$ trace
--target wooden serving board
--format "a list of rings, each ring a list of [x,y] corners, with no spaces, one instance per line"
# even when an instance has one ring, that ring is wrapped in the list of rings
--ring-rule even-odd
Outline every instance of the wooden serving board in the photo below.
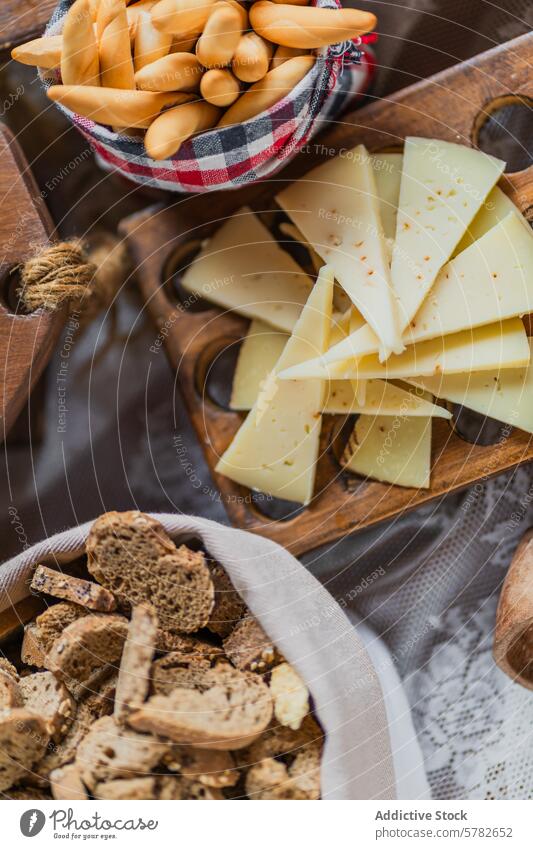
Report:
[[[38,310],[29,315],[20,312],[16,304],[17,267],[49,241],[54,229],[52,221],[20,147],[9,130],[0,123],[0,404],[0,443],[4,439],[24,406],[50,357],[64,323],[66,314],[63,309],[52,313]]]
[[[371,152],[399,149],[406,135],[432,137],[475,146],[479,128],[496,108],[515,101],[533,105],[533,34],[521,37],[352,114],[317,138],[275,179],[236,191],[178,197],[167,206],[152,207],[121,222],[121,233],[127,238],[146,305],[159,331],[158,344],[164,344],[210,469],[221,492],[231,521],[237,526],[269,536],[297,555],[347,534],[533,459],[533,438],[518,430],[506,433],[493,445],[470,444],[460,437],[446,420],[434,419],[432,485],[430,491],[409,489],[363,480],[342,471],[335,453],[335,437],[341,417],[325,416],[315,497],[307,508],[290,511],[283,520],[274,520],[278,505],[252,498],[248,490],[213,472],[218,458],[225,450],[244,417],[212,401],[205,388],[206,376],[219,351],[243,338],[249,321],[209,308],[199,313],[183,309],[177,297],[175,269],[187,265],[202,239],[214,231],[225,218],[245,203],[272,221],[273,197],[285,181],[291,181],[309,170],[325,155],[364,143]],[[533,210],[533,167],[523,172],[504,175],[501,186],[529,219]]]

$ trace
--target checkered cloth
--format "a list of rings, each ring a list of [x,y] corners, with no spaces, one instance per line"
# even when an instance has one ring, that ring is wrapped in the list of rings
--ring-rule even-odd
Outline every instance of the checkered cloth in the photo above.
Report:
[[[166,191],[197,192],[233,188],[268,177],[276,172],[308,142],[324,123],[337,117],[349,104],[366,91],[374,72],[373,55],[364,37],[356,42],[344,42],[324,50],[311,70],[289,95],[261,114],[243,123],[202,133],[182,145],[177,155],[167,160],[156,162],[147,156],[142,141],[116,132],[62,108],[90,143],[104,168],[115,171],[135,182]],[[61,33],[64,17],[73,0],[61,0],[55,10],[46,31],[48,35]],[[339,7],[337,0],[313,0],[314,4],[323,7]],[[51,85],[52,79],[44,79],[45,85]]]

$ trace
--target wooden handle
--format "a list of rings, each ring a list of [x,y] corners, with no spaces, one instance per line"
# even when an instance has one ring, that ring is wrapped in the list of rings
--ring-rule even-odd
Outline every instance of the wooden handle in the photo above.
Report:
[[[526,688],[533,690],[533,529],[529,529],[519,544],[504,582],[497,610],[493,652],[496,663],[509,677]]]
[[[317,57],[311,56],[301,56],[289,60],[279,67],[271,71],[261,80],[250,87],[225,113],[219,123],[220,127],[243,122],[268,109],[292,91],[295,86],[304,78],[314,65]]]
[[[285,46],[307,49],[319,48],[354,38],[374,29],[377,21],[373,14],[353,9],[330,9],[290,5],[260,0],[250,8],[250,21],[255,31],[269,41]]]

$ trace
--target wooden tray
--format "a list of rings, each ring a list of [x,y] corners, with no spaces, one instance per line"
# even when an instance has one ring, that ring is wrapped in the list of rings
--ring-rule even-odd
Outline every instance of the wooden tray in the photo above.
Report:
[[[54,230],[53,224],[27,163],[17,143],[8,129],[0,123],[0,200],[2,211],[0,219],[0,443],[4,439],[24,406],[50,357],[65,321],[66,312],[62,309],[52,313],[39,310],[29,315],[18,313],[14,293],[17,283],[16,267],[47,243]]]
[[[398,149],[406,135],[430,136],[474,146],[480,127],[494,110],[514,101],[532,105],[533,34],[519,38],[401,92],[386,100],[372,103],[333,126],[273,180],[237,191],[175,198],[172,205],[153,207],[122,221],[121,232],[127,238],[146,305],[160,333],[156,344],[164,344],[172,367],[177,372],[180,389],[213,476],[221,492],[231,521],[237,526],[269,536],[299,554],[351,532],[390,517],[532,459],[533,447],[531,436],[516,430],[490,445],[471,444],[462,439],[445,420],[434,420],[432,486],[428,492],[363,481],[342,471],[335,456],[334,437],[341,417],[325,416],[315,498],[306,509],[290,510],[283,520],[277,520],[279,503],[253,498],[246,489],[213,472],[218,457],[227,448],[243,417],[213,402],[205,390],[205,377],[217,353],[243,337],[249,322],[208,307],[203,313],[181,310],[173,271],[180,262],[186,265],[201,239],[218,227],[221,220],[246,202],[260,213],[273,209],[272,198],[284,181],[290,181],[312,168],[323,154],[364,143],[371,151]],[[533,167],[519,173],[505,175],[500,185],[529,218],[533,209]]]

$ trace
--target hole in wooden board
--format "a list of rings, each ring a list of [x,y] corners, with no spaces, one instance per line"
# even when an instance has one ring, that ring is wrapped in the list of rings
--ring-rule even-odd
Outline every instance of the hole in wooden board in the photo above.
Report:
[[[468,408],[455,404],[449,404],[448,407],[452,413],[452,418],[449,422],[451,428],[462,440],[470,444],[485,446],[496,445],[508,439],[513,429],[509,425],[474,412]]]
[[[242,339],[226,340],[226,344],[217,351],[205,369],[203,383],[203,393],[212,402],[224,410],[229,411],[232,391],[233,378],[241,345]]]
[[[189,291],[184,287],[181,281],[182,276],[189,266],[201,247],[201,239],[193,239],[179,246],[171,252],[163,267],[162,274],[162,284],[169,300],[173,303],[177,303],[185,310],[192,313],[204,312],[213,308],[213,304]]]
[[[30,313],[24,306],[18,297],[17,292],[20,286],[20,271],[18,266],[0,265],[0,303],[6,308],[9,313],[19,315],[24,314],[26,315]]]
[[[512,173],[524,170],[533,164],[533,99],[523,95],[508,95],[497,98],[485,106],[477,118],[474,126],[473,140],[477,147],[484,152],[507,161],[506,172]]]
[[[306,507],[290,501],[274,497],[261,492],[250,492],[250,500],[253,512],[261,518],[273,521],[288,521],[293,519],[300,515],[305,511]]]

